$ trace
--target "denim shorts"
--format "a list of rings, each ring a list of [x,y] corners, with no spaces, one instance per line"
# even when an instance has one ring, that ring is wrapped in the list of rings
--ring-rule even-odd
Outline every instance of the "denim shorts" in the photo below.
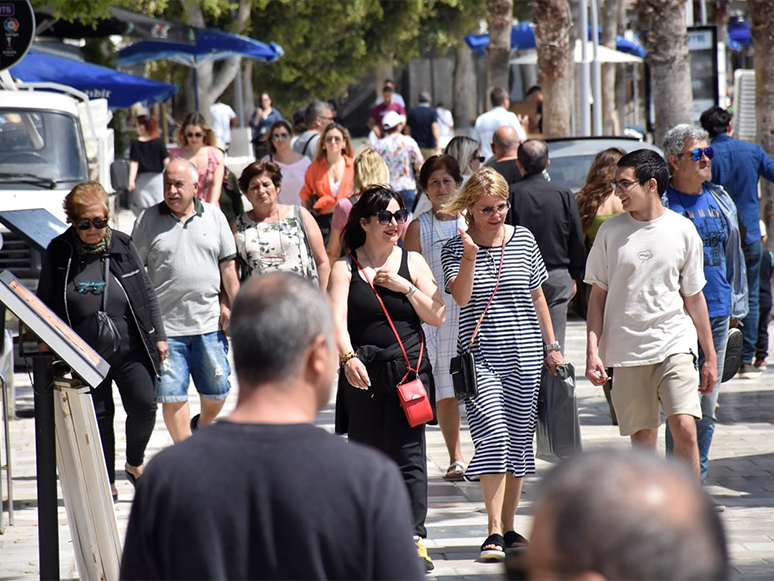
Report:
[[[231,371],[228,359],[228,342],[222,330],[208,334],[176,337],[168,337],[169,355],[162,365],[161,378],[156,381],[157,398],[160,403],[184,402],[188,400],[189,378],[193,378],[195,387],[203,399],[222,400],[226,398],[230,389],[229,376]]]

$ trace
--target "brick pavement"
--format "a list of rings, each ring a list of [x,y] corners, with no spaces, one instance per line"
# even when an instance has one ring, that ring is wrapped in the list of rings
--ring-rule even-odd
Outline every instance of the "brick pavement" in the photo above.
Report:
[[[759,380],[734,380],[724,384],[708,479],[711,492],[727,507],[722,516],[728,533],[735,577],[738,581],[761,581],[774,578],[774,422],[774,366]],[[476,563],[480,544],[486,536],[486,518],[479,485],[471,483],[448,483],[441,478],[448,461],[439,429],[431,426],[428,430],[429,485],[428,549],[437,566],[433,576],[449,581],[466,579],[487,580],[502,579],[500,565]],[[34,431],[33,419],[19,419],[12,422],[12,437],[16,526],[7,526],[7,511],[4,515],[5,531],[0,537],[0,579],[38,579],[38,569]],[[568,358],[578,365],[578,396],[583,440],[586,449],[629,445],[610,424],[606,401],[600,391],[583,379],[584,327],[581,321],[571,320],[568,325]],[[516,522],[517,528],[527,536],[530,530],[532,502],[539,478],[551,466],[538,460],[538,474],[527,478]],[[64,508],[60,503],[59,526],[61,579],[78,578]],[[133,489],[118,469],[120,479],[117,483],[120,496],[116,511],[121,533],[125,530]],[[150,456],[171,443],[160,415],[149,448]],[[31,403],[29,381],[24,374],[16,374],[20,407]],[[119,404],[116,421],[117,448],[120,469],[125,441],[122,428],[124,419]],[[318,417],[319,426],[332,430],[334,413],[330,404]],[[465,429],[462,446],[467,459],[472,455],[472,445]],[[226,407],[233,406],[233,395]],[[198,406],[192,397],[192,409]]]

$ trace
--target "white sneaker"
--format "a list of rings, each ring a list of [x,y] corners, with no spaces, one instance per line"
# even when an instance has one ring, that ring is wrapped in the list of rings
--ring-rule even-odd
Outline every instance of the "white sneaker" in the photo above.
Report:
[[[738,377],[742,379],[755,379],[760,378],[762,374],[762,370],[750,363],[746,363],[741,366],[739,370]]]

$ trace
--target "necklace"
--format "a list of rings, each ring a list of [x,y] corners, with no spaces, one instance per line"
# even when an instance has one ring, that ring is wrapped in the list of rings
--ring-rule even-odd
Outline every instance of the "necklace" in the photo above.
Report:
[[[254,210],[251,210],[253,222],[256,222],[256,236],[260,257],[260,262],[262,266],[258,271],[263,271],[263,266],[270,266],[276,268],[285,263],[288,257],[284,248],[282,226],[280,222],[279,208],[277,205],[276,210],[276,222],[262,222],[260,223],[255,220],[255,215]],[[258,225],[262,223],[267,224],[266,231],[271,230],[274,223],[279,241],[279,254],[271,252],[277,248],[272,248],[271,240],[261,239],[261,229]]]
[[[392,258],[393,254],[392,249],[390,254],[386,260],[381,267],[377,268],[374,262],[370,257],[365,249],[364,245],[361,249],[365,257],[373,270],[376,271],[381,268],[385,268],[390,262]]]

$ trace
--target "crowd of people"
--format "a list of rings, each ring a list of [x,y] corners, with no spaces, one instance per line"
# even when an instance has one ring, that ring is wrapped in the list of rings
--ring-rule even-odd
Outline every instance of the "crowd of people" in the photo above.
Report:
[[[425,545],[428,485],[425,425],[438,422],[449,455],[445,480],[480,482],[488,524],[479,559],[502,562],[509,552],[525,550],[537,578],[554,566],[564,574],[627,572],[575,553],[555,527],[573,499],[558,483],[566,480],[591,508],[607,498],[584,484],[599,458],[556,472],[537,504],[532,544],[514,525],[524,477],[535,472],[534,438],[541,373],[562,365],[569,300],[587,321],[586,378],[604,389],[620,432],[637,448],[655,451],[662,413],[666,418],[666,449],[683,467],[651,466],[692,502],[690,511],[720,528],[710,513],[723,507],[704,493],[729,329],[738,321],[744,334],[743,372],[747,378],[764,367],[769,346],[758,344],[758,287],[762,285],[761,254],[770,277],[772,256],[761,252],[757,199],[748,192],[761,176],[774,181],[774,162],[763,151],[731,139],[728,113],[716,107],[702,115],[703,129],[687,124],[675,126],[664,138],[664,156],[650,149],[608,149],[598,153],[578,194],[550,178],[550,144],[524,134],[541,122],[512,115],[505,90],[492,90],[492,109],[476,120],[474,137],[454,136],[441,148],[444,120],[425,92],[410,112],[390,81],[370,116],[371,143],[356,153],[348,129],[335,121],[329,104],[314,100],[305,111],[305,129],[297,136],[264,94],[251,122],[256,150],[262,153],[235,181],[252,208],[228,220],[218,208],[226,161],[204,116],[193,112],[181,123],[177,148],[164,149],[152,119],[137,119],[143,128],[133,149],[131,188],[143,192],[132,237],[111,229],[105,191],[95,182],[77,186],[64,202],[71,228],[52,242],[44,258],[41,298],[77,330],[96,310],[106,310],[127,343],[107,356],[112,372],[93,393],[111,483],[115,483],[112,384],[115,380],[128,415],[126,475],[137,487],[123,567],[124,578],[173,575],[170,568],[221,577],[252,577],[257,564],[205,555],[179,562],[158,556],[148,542],[205,542],[169,497],[224,486],[234,493],[207,508],[228,531],[228,556],[252,533],[251,519],[261,520],[259,555],[271,551],[277,577],[288,546],[312,544],[292,567],[299,576],[414,577],[435,567]],[[334,543],[307,519],[315,498],[302,498],[299,481],[320,483],[315,495],[336,497],[335,518],[350,523],[367,514],[381,530],[367,533],[354,524]],[[335,432],[379,451],[391,461],[339,447],[335,440],[292,424],[312,422],[336,382]],[[176,449],[160,453],[145,475],[144,454],[159,402]],[[419,378],[430,410],[429,420],[411,424],[398,387]],[[234,414],[189,440],[192,432],[214,423],[230,391],[229,332],[241,391]],[[449,369],[451,358],[470,353],[477,392],[460,396]],[[643,460],[610,456],[618,482],[629,483]],[[475,452],[466,461],[461,448],[461,406],[467,419]],[[201,413],[191,419],[188,404],[189,377],[200,395]],[[257,514],[280,507],[287,515],[277,530]],[[309,534],[336,547],[328,564]],[[728,559],[722,553],[708,578],[722,579]],[[722,528],[695,542],[723,545]],[[409,549],[414,563],[397,564],[388,551],[404,554]],[[347,551],[354,545],[370,557],[354,564]],[[234,471],[246,461],[251,465],[242,484]],[[188,480],[175,470],[198,470],[202,477]],[[256,505],[246,499],[252,486],[263,495]],[[655,503],[652,509],[668,519],[669,504]],[[580,530],[607,526],[601,518]],[[632,503],[632,491],[615,490]]]

